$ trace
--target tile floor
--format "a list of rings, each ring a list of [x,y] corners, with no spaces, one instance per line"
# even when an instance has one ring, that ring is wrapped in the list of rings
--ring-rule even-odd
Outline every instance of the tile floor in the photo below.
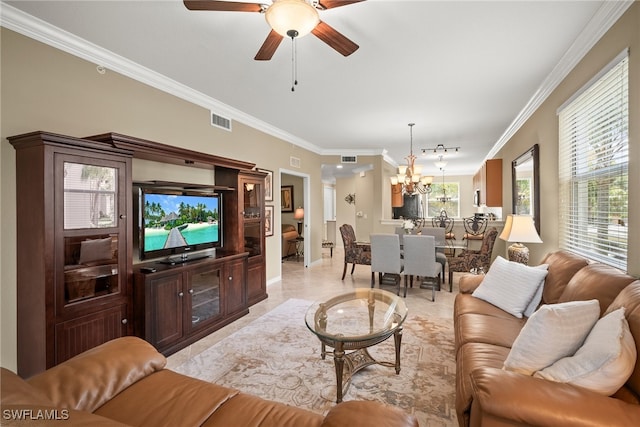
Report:
[[[354,274],[350,275],[351,263],[349,265],[345,279],[341,280],[344,256],[341,248],[334,248],[333,258],[329,256],[329,250],[323,250],[322,263],[305,269],[301,260],[297,261],[293,258],[282,262],[282,280],[267,286],[268,298],[252,306],[249,314],[176,353],[168,357],[168,368],[177,366],[248,324],[252,321],[273,309],[290,298],[296,298],[314,301],[331,297],[354,288],[365,287],[370,287],[371,271],[369,266],[357,265]],[[429,317],[451,319],[453,303],[458,288],[457,283],[460,274],[454,274],[453,293],[448,291],[449,287],[448,283],[442,286],[442,290],[436,293],[435,302],[431,302],[431,289],[408,288],[406,303],[410,311]],[[393,290],[393,288],[385,286],[382,289]],[[298,320],[304,323],[304,318]]]

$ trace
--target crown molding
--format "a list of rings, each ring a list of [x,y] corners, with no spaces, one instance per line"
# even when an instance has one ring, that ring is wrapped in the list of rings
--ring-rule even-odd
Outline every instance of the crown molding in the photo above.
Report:
[[[501,136],[487,155],[484,160],[493,158],[497,153],[513,136],[524,124],[583,58],[634,2],[634,0],[625,0],[621,1],[605,1],[596,12],[592,18],[563,56],[532,97]]]
[[[301,147],[317,154],[321,154],[322,149],[311,143],[226,104],[128,59],[55,26],[5,3],[0,3],[0,22],[1,26],[107,69],[118,73],[189,102],[237,121],[277,138]]]

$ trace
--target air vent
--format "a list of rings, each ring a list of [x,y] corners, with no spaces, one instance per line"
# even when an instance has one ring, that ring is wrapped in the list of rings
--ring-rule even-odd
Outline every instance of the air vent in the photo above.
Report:
[[[290,165],[291,167],[300,168],[301,166],[301,160],[298,158],[291,156],[290,159]]]
[[[221,116],[211,111],[211,125],[225,130],[230,131],[232,130],[231,119]]]
[[[342,155],[341,158],[341,163],[357,163],[357,156],[352,156]]]

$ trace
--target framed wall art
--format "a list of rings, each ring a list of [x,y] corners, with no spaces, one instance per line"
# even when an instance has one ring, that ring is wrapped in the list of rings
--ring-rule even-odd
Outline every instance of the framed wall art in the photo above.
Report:
[[[294,189],[293,185],[287,185],[281,187],[281,212],[294,212]]]
[[[273,236],[274,234],[273,224],[274,212],[274,206],[272,205],[266,205],[265,208],[265,235],[266,237]]]
[[[261,172],[267,173],[267,176],[265,178],[265,201],[273,201],[273,171],[258,168],[257,170]]]

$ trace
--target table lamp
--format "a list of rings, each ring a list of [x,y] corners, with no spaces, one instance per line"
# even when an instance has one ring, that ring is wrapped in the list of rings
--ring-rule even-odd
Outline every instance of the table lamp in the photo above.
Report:
[[[524,215],[508,215],[505,222],[505,226],[499,238],[508,242],[514,242],[508,249],[508,256],[509,260],[521,263],[528,265],[529,257],[529,249],[522,243],[543,243],[537,232],[532,217]]]
[[[304,210],[301,206],[295,210],[294,215],[294,219],[298,220],[298,233],[301,237],[302,235],[302,224],[303,224],[302,220],[304,217]]]

